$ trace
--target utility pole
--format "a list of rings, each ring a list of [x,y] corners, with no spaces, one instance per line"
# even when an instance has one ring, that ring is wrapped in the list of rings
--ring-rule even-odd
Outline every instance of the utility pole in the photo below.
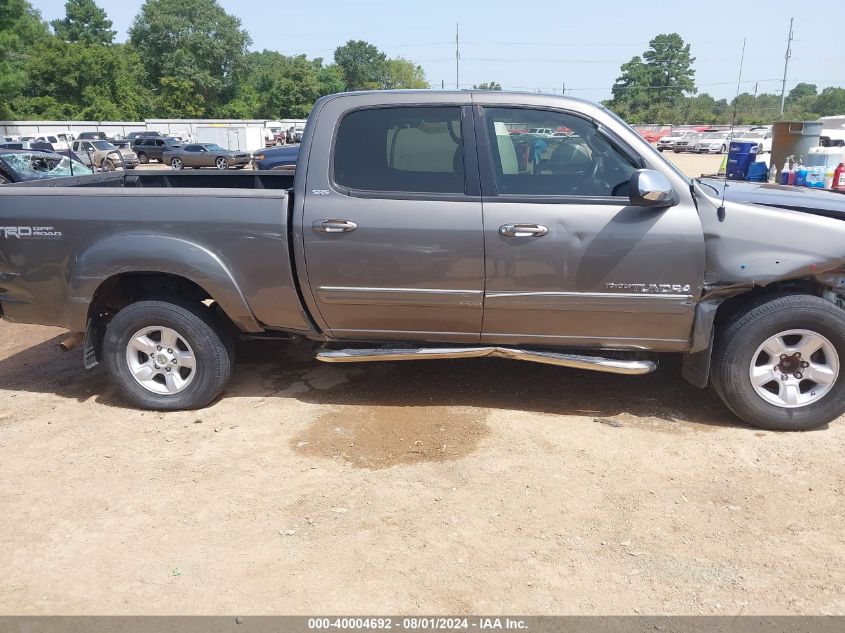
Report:
[[[780,110],[780,117],[783,118],[785,105],[785,97],[786,95],[785,90],[789,61],[791,57],[791,44],[793,40],[793,24],[794,18],[790,18],[790,24],[789,33],[785,58],[784,72],[783,77]]]
[[[565,92],[566,90],[565,86],[565,82],[563,82],[562,87],[562,96],[565,96]]]
[[[459,27],[459,23],[456,23],[456,36],[455,40],[456,46],[456,90],[460,90],[460,81],[459,77],[460,73],[460,58]]]

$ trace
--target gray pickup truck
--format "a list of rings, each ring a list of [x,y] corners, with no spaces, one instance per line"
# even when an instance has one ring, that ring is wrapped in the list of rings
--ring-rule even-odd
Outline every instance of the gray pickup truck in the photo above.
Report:
[[[314,340],[317,359],[334,363],[492,356],[629,375],[652,372],[661,354],[682,354],[684,377],[701,388],[711,384],[739,418],[759,427],[798,430],[825,424],[845,412],[845,195],[770,185],[687,178],[621,120],[600,106],[569,98],[498,92],[354,92],[324,97],[315,104],[304,135],[295,175],[274,172],[204,173],[154,172],[101,174],[0,187],[0,308],[8,321],[62,326],[83,342],[85,367],[103,363],[124,397],[141,408],[168,410],[204,407],[222,392],[233,369],[233,342],[238,336],[303,338]],[[510,132],[534,127],[564,132],[547,138]]]

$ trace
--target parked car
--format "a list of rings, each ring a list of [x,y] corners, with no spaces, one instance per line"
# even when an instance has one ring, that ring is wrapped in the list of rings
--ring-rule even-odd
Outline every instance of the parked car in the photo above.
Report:
[[[282,171],[293,173],[295,169],[296,163],[300,148],[300,144],[294,144],[281,147],[265,149],[254,152],[252,158],[255,169],[262,170],[273,170]]]
[[[304,127],[293,127],[289,132],[287,142],[292,143],[301,143],[304,133]]]
[[[87,131],[79,134],[77,138],[79,140],[108,140],[108,137],[105,132],[99,131]]]
[[[536,136],[541,137],[550,137],[554,135],[555,131],[550,128],[532,128],[528,130],[528,135]]]
[[[678,131],[673,131],[660,138],[657,142],[657,149],[661,152],[668,150],[673,150],[676,142],[683,139],[686,134],[695,133],[689,130],[680,130]]]
[[[56,150],[50,143],[32,140],[34,141],[17,141],[0,143],[0,148],[6,149],[29,150],[46,151],[51,152]]]
[[[702,137],[697,141],[694,147],[694,151],[701,153],[715,153],[722,154],[726,153],[730,143],[730,131],[713,131],[704,133]]]
[[[26,150],[0,149],[0,185],[12,183],[26,182],[51,178],[56,178],[91,174],[92,170],[79,162],[52,152]]]
[[[184,173],[161,171],[85,176],[66,186],[0,186],[0,274],[0,314],[9,321],[65,327],[83,344],[85,366],[103,363],[120,394],[144,411],[205,407],[222,392],[233,369],[233,340],[238,337],[311,339],[319,361],[339,363],[451,358],[498,357],[628,375],[649,374],[665,354],[681,354],[684,378],[701,387],[711,384],[733,412],[752,425],[781,430],[810,429],[839,418],[845,410],[845,198],[832,192],[773,185],[686,177],[634,131],[601,106],[550,95],[455,91],[332,94],[317,100],[294,174],[254,172]],[[532,165],[519,156],[508,130],[519,121],[534,127],[568,127],[574,134]],[[54,241],[46,246],[32,228],[47,232]]]
[[[186,131],[178,131],[174,132],[171,132],[168,136],[181,142],[184,144],[197,142],[196,136]]]
[[[162,163],[163,152],[181,147],[182,143],[175,139],[167,137],[151,136],[139,136],[133,140],[132,147],[138,158],[141,164],[145,164],[152,160],[156,160]]]
[[[757,142],[757,154],[772,152],[772,142],[773,134],[771,130],[765,128],[763,129],[753,129],[733,139],[734,140],[740,142]]]
[[[673,146],[673,150],[675,153],[690,152],[695,151],[696,143],[702,138],[703,133],[696,131],[690,131],[685,133],[680,139],[676,140]]]
[[[34,142],[48,144],[54,150],[60,150],[69,149],[69,145],[66,139],[60,139],[59,135],[48,134],[35,137]]]
[[[235,150],[228,150],[209,142],[208,144],[191,144],[172,148],[164,152],[162,162],[169,165],[177,171],[187,167],[199,168],[206,167],[214,167],[220,170],[231,168],[241,169],[249,164],[251,157],[249,153]]]
[[[80,139],[72,142],[72,151],[85,163],[104,171],[113,171],[120,168],[133,169],[138,166],[139,160],[135,152],[128,148],[120,149],[109,141]]]

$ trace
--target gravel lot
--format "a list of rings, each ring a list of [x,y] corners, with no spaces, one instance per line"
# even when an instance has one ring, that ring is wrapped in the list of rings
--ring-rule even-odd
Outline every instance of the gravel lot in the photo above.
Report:
[[[527,614],[659,613],[682,614],[845,613],[845,426],[842,419],[816,432],[789,435],[758,431],[739,424],[710,391],[693,388],[680,379],[678,362],[670,358],[655,374],[638,378],[596,374],[494,359],[330,367],[310,360],[306,349],[262,343],[240,345],[235,379],[222,398],[205,411],[163,414],[125,408],[101,370],[84,372],[78,352],[60,353],[58,329],[0,323],[0,517],[0,614],[522,613]],[[716,170],[719,158],[681,155],[685,170]]]

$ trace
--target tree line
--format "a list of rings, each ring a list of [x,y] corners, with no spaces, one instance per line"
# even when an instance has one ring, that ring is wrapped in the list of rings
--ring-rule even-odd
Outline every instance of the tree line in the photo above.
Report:
[[[141,120],[147,118],[254,118],[258,119],[305,118],[318,97],[346,90],[430,87],[421,67],[403,58],[389,58],[375,46],[364,41],[350,41],[335,50],[332,62],[303,55],[287,56],[272,50],[248,51],[252,41],[237,17],[227,14],[216,0],[147,0],[132,23],[127,43],[116,43],[111,21],[95,0],[67,0],[65,18],[46,23],[27,0],[1,0],[0,5],[0,119],[67,120]]]
[[[733,99],[717,99],[706,93],[699,93],[694,81],[695,73],[691,48],[677,33],[656,35],[642,55],[635,56],[621,66],[619,75],[612,88],[612,98],[603,103],[630,123],[671,123],[730,124],[736,111],[737,124],[766,124],[780,118],[781,95],[777,94],[743,92]],[[822,116],[845,114],[845,89],[838,87],[827,87],[820,91],[816,85],[802,82],[794,86],[785,97],[784,120],[814,120]]]
[[[67,0],[64,18],[47,23],[27,0],[1,0],[0,5],[0,119],[137,120],[148,118],[229,118],[256,119],[305,118],[318,97],[346,90],[430,87],[421,66],[402,58],[391,58],[366,41],[349,41],[335,49],[332,61],[272,51],[250,51],[251,39],[236,16],[229,15],[216,0],[146,0],[131,25],[128,41],[120,44],[105,11],[92,0]],[[632,123],[673,123],[726,124],[735,116],[739,124],[769,123],[779,117],[780,95],[768,93],[741,93],[735,100],[718,99],[697,90],[691,48],[677,33],[656,35],[646,51],[623,64],[605,105]],[[799,83],[788,92],[784,118],[804,120],[845,113],[845,89],[831,86],[820,91],[814,84]],[[498,81],[475,84],[475,89],[502,90]]]

